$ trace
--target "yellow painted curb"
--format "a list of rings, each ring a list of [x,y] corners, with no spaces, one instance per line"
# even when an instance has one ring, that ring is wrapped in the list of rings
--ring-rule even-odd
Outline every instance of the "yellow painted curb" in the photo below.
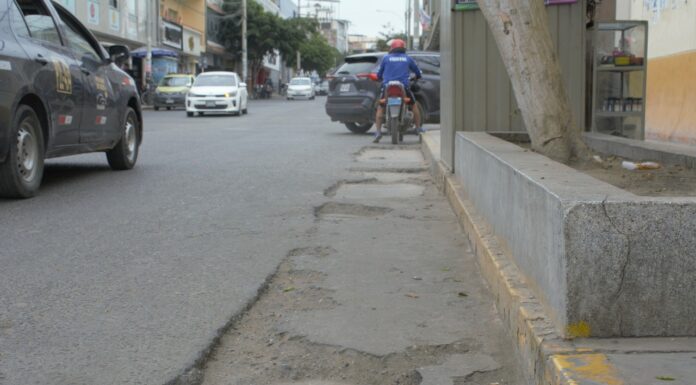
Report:
[[[578,354],[560,355],[552,356],[551,360],[558,378],[556,383],[560,384],[579,385],[588,383],[595,384],[618,385],[624,385],[624,381],[619,377],[617,369],[610,363],[606,355],[599,353],[591,354]]]
[[[433,158],[432,152],[428,147],[433,141],[424,140],[422,148],[426,159],[430,162],[430,171],[438,186],[449,201],[470,243],[484,278],[487,282],[495,298],[498,311],[508,332],[514,339],[517,352],[529,381],[542,385],[624,385],[605,355],[576,349],[558,333],[541,303],[528,286],[518,268],[505,253],[497,238],[488,227],[484,219],[478,216],[449,169],[437,159]],[[572,332],[579,335],[585,332],[584,325],[580,325]]]

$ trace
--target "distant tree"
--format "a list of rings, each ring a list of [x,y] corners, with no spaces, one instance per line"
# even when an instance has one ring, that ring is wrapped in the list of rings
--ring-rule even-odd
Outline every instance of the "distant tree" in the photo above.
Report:
[[[300,48],[302,68],[310,71],[314,70],[321,75],[325,75],[327,71],[335,66],[337,62],[337,58],[341,56],[340,52],[335,48],[330,45],[322,35],[318,33],[314,33],[311,37],[302,44]]]
[[[319,33],[319,26],[316,20],[305,18],[283,19],[276,15],[265,11],[262,6],[254,1],[249,1],[247,5],[247,52],[250,74],[257,74],[263,67],[263,59],[269,56],[279,54],[291,65],[296,65],[296,52],[301,51],[303,68],[323,73],[334,65],[336,53]],[[227,15],[222,24],[222,37],[226,48],[237,56],[241,56],[241,7],[240,0],[230,0],[225,3],[224,9]],[[252,85],[255,80],[252,76]]]
[[[405,41],[407,40],[406,34],[402,33],[390,33],[380,33],[381,37],[377,40],[377,51],[383,52],[384,51],[389,51],[390,47],[389,46],[389,41],[396,39],[401,39]]]

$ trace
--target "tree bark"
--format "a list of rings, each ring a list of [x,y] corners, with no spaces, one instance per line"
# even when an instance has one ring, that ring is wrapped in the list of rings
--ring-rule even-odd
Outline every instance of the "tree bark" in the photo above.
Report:
[[[532,143],[533,149],[555,160],[566,163],[573,157],[587,158],[589,152],[582,139],[581,133],[573,120],[569,101],[561,75],[560,65],[549,30],[547,15],[543,0],[478,0],[479,5],[495,40],[510,79],[515,96]]]

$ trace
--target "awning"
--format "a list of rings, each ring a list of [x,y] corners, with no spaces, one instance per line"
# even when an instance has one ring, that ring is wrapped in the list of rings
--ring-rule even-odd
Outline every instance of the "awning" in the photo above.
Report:
[[[179,54],[175,51],[167,49],[161,48],[152,48],[152,57],[178,57]],[[131,57],[138,58],[143,58],[147,56],[147,47],[142,47],[137,49],[130,52]]]

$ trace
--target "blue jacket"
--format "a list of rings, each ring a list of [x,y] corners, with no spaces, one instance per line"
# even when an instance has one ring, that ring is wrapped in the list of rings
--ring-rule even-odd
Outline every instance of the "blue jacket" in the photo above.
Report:
[[[384,87],[388,82],[396,80],[400,81],[408,90],[409,84],[409,78],[410,72],[414,72],[417,78],[421,78],[422,74],[415,61],[405,53],[391,53],[384,57],[380,65],[377,75],[380,80],[381,78]]]

